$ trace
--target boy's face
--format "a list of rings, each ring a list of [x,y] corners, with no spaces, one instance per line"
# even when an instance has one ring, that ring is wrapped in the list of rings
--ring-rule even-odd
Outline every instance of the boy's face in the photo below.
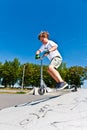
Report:
[[[48,41],[48,39],[43,37],[40,37],[40,41],[44,44],[46,44]]]

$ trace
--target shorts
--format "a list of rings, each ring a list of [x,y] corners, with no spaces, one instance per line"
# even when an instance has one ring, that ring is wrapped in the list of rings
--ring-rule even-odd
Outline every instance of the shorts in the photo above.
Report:
[[[51,65],[55,68],[57,69],[61,64],[62,63],[62,59],[61,58],[56,56],[57,57],[54,57],[51,61],[50,65]]]

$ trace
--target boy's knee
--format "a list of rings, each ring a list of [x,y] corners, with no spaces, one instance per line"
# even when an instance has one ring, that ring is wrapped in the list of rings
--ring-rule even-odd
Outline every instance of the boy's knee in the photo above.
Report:
[[[52,70],[53,68],[53,66],[51,65],[48,66],[48,71]]]

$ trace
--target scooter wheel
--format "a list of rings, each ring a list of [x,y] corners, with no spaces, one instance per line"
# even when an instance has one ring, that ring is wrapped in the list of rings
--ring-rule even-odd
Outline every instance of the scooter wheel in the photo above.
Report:
[[[42,95],[45,93],[45,88],[39,88],[38,91],[39,94]]]

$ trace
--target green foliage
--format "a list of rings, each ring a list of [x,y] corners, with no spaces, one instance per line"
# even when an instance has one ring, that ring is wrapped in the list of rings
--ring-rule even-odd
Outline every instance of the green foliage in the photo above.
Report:
[[[15,60],[11,62],[9,61],[5,61],[5,62],[0,68],[0,73],[1,71],[0,76],[1,79],[2,77],[2,85],[6,86],[5,87],[13,85],[17,82],[19,75],[19,69],[20,61],[19,63],[18,59],[13,59]]]
[[[18,92],[16,93],[18,94],[26,94],[26,92],[22,91]]]
[[[79,87],[82,85],[85,78],[85,72],[83,67],[79,66],[72,66],[74,67],[70,67],[67,72],[66,80],[68,83],[77,85]]]
[[[14,85],[17,81],[21,86],[22,84],[22,78],[23,74],[24,64],[20,64],[19,60],[16,58],[12,61],[5,61],[5,62],[3,65],[0,61],[0,84],[4,85],[6,87],[10,86],[8,87],[14,86]],[[68,68],[67,68],[65,63],[62,63],[60,67],[59,66],[58,70],[62,77],[65,81],[71,84],[74,84],[78,86],[79,87],[80,87],[82,83],[83,84],[84,79],[87,79],[87,67],[84,68],[80,66],[75,66]],[[24,80],[23,84],[26,89],[26,86],[40,86],[40,65],[29,63],[25,63]],[[44,65],[43,66],[43,76],[44,80],[48,87],[55,87],[56,83],[47,72],[47,70],[48,66]]]

